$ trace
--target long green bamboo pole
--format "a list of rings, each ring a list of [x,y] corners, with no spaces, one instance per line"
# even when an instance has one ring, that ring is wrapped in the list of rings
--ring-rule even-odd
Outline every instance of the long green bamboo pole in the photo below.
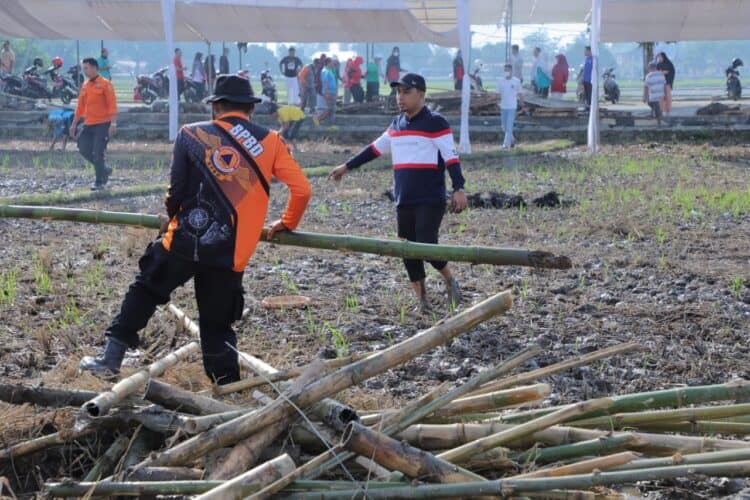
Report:
[[[741,415],[750,415],[750,404],[744,404],[691,408],[683,408],[672,410],[663,410],[629,413],[619,413],[614,415],[569,421],[566,425],[578,427],[604,427],[618,429],[624,426],[666,422],[710,420]]]
[[[127,449],[130,439],[127,435],[123,434],[118,437],[96,463],[94,467],[90,470],[84,478],[83,482],[97,481],[101,478],[109,474],[114,468],[117,462]]]
[[[629,434],[623,434],[621,435],[613,435],[590,440],[582,441],[570,444],[540,448],[534,448],[525,452],[511,454],[510,458],[522,464],[533,462],[540,463],[547,463],[585,456],[597,455],[619,451],[636,446],[639,442],[638,438]]]
[[[4,198],[0,198],[0,205],[32,205],[37,206],[55,204],[65,204],[106,199],[122,198],[142,196],[165,193],[167,189],[167,185],[136,185],[108,190],[92,191],[88,189],[84,190],[64,191],[60,191],[49,193],[37,193]]]
[[[706,421],[686,422],[659,422],[634,425],[634,427],[645,431],[658,432],[675,432],[697,434],[722,434],[745,435],[750,434],[750,423],[741,423],[718,421]]]
[[[417,334],[374,355],[342,368],[322,378],[305,388],[302,393],[288,398],[299,407],[306,407],[403,363],[439,345],[443,344],[480,323],[498,314],[508,311],[513,306],[510,291],[505,291],[469,308],[439,324]],[[218,426],[204,433],[189,439],[155,457],[145,460],[140,466],[157,466],[182,465],[217,448],[228,446],[291,414],[296,410],[284,400],[277,401],[251,414],[242,416]]]
[[[737,461],[750,460],[750,448],[744,449],[728,450],[722,451],[701,453],[685,454],[677,453],[669,457],[657,458],[648,458],[636,460],[629,463],[615,467],[611,470],[630,470],[659,467],[666,467],[676,465],[688,465],[710,463],[716,463]]]
[[[640,457],[640,454],[634,452],[626,451],[594,458],[570,464],[542,469],[527,473],[514,476],[507,479],[513,479],[547,477],[557,477],[588,473],[597,470],[609,470],[617,466],[632,462]]]
[[[616,413],[628,413],[667,407],[674,408],[680,408],[688,405],[719,401],[737,400],[750,397],[750,381],[742,380],[736,380],[729,383],[678,388],[616,396],[612,396],[613,404],[607,412]],[[556,409],[548,409],[532,410],[508,415],[495,420],[507,423],[519,423],[533,418],[537,418]],[[606,412],[600,412],[586,415],[586,418],[603,416]]]
[[[228,481],[214,480],[177,480],[173,481],[138,481],[116,482],[105,481],[99,482],[78,482],[70,481],[45,483],[45,490],[53,497],[83,497],[91,491],[92,496],[118,496],[181,495],[199,495],[224,484]],[[332,491],[352,488],[352,483],[348,481],[299,480],[292,483],[284,490],[288,492],[301,491]],[[403,482],[385,482],[371,481],[367,484],[368,490],[390,488],[403,486]],[[247,496],[261,489],[258,485],[242,485],[242,492]]]
[[[555,255],[548,252],[522,249],[509,249],[475,246],[467,247],[418,243],[401,240],[390,240],[342,235],[295,232],[280,232],[269,242],[285,245],[321,249],[368,253],[407,259],[443,260],[481,264],[527,266],[536,268],[569,269],[572,264],[568,257]],[[60,220],[105,224],[131,225],[152,228],[160,228],[159,216],[155,215],[68,208],[13,205],[0,205],[0,217]],[[264,230],[260,241],[268,241]]]

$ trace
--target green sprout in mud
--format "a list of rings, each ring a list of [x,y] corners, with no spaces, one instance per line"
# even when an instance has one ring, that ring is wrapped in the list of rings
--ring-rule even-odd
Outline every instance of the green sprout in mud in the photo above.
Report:
[[[742,278],[737,276],[732,279],[731,284],[731,289],[732,293],[735,297],[735,298],[739,299],[741,295],[742,289],[744,286],[744,282]]]
[[[17,287],[18,273],[16,269],[11,269],[11,270],[0,273],[0,304],[5,305],[12,305],[15,300],[17,292]]]
[[[322,219],[324,219],[330,214],[330,210],[328,206],[325,202],[320,202],[316,207],[318,214]]]
[[[352,212],[352,208],[350,203],[348,201],[344,201],[341,205],[342,213],[347,217],[351,216]]]
[[[297,293],[299,290],[298,286],[294,282],[290,275],[287,271],[282,271],[281,275],[281,279],[284,286],[287,291],[291,293]]]
[[[38,169],[41,165],[41,161],[42,161],[41,157],[37,156],[33,156],[32,159],[32,164],[34,168]]]
[[[51,280],[46,268],[39,255],[35,255],[32,260],[33,266],[33,273],[35,286],[35,290],[38,295],[48,295],[51,291],[52,287]]]
[[[77,305],[74,299],[71,299],[69,303],[64,306],[62,315],[61,322],[66,325],[71,325],[80,326],[82,323],[82,319]]]
[[[345,304],[347,309],[353,312],[357,311],[359,307],[359,302],[357,297],[353,295],[349,295],[351,296],[347,296],[345,300]]]
[[[519,297],[522,299],[527,299],[529,295],[530,291],[530,287],[529,282],[527,278],[523,278],[520,285],[519,284],[518,289]]]
[[[347,340],[344,334],[339,330],[333,326],[328,323],[324,324],[331,336],[331,341],[333,346],[337,353],[337,357],[343,357],[348,355],[349,349],[349,345]]]
[[[88,268],[84,276],[84,292],[92,294],[99,290],[105,279],[105,273],[103,265],[101,262],[97,262],[96,264]]]
[[[657,227],[655,233],[656,241],[659,246],[662,246],[666,241],[666,234],[663,228],[659,227]]]

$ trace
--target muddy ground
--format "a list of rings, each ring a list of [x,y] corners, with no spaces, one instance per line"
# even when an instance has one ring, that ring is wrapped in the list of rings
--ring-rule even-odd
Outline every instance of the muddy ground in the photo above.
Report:
[[[600,156],[591,158],[582,147],[523,155],[503,153],[494,145],[477,145],[475,155],[462,159],[469,193],[491,189],[532,198],[553,190],[576,202],[571,208],[473,209],[462,214],[446,214],[440,241],[453,244],[542,249],[569,256],[575,265],[568,271],[537,271],[524,268],[452,265],[465,291],[465,307],[504,289],[513,289],[515,305],[508,315],[486,322],[448,344],[347,392],[340,398],[363,410],[403,404],[443,381],[462,380],[535,342],[545,349],[527,369],[623,342],[637,341],[647,348],[643,353],[620,356],[549,378],[554,391],[543,405],[677,386],[718,383],[737,377],[749,378],[750,290],[750,154],[745,147],[702,144],[605,146]],[[136,270],[137,260],[155,231],[46,221],[0,220],[0,381],[37,382],[81,388],[101,388],[98,380],[75,373],[77,360],[100,349],[104,332]],[[435,313],[429,318],[412,313],[414,303],[402,264],[396,259],[261,244],[245,273],[246,302],[253,312],[236,325],[240,347],[279,368],[303,364],[318,356],[380,349],[407,337],[447,315],[443,286],[434,270],[429,272],[428,287]],[[382,160],[348,176],[338,187],[322,177],[310,179],[315,192],[300,230],[395,238],[395,207],[382,194],[391,184],[391,175]],[[85,188],[93,182],[93,172],[74,151],[48,154],[43,143],[9,142],[0,148],[0,197]],[[110,148],[113,187],[167,182],[169,153],[167,145],[114,142]],[[142,336],[142,348],[126,361],[136,367],[186,342],[189,334],[176,330],[168,311],[158,311]],[[36,413],[0,405],[0,415],[6,423],[2,446],[43,431],[48,414],[29,426]],[[359,146],[301,143],[296,156],[304,167],[339,164]],[[91,208],[158,213],[163,209],[160,195],[76,204]],[[686,498],[712,498],[731,493],[716,482],[696,488],[673,482],[658,485],[658,494]],[[314,300],[307,310],[265,311],[258,303],[266,296],[301,293]],[[209,388],[198,359],[165,378],[189,389]],[[194,317],[198,316],[190,285],[175,292],[173,301]],[[285,203],[285,187],[274,184],[269,219],[279,217]],[[32,490],[34,480],[20,474],[15,478]],[[38,477],[55,472],[40,466]]]

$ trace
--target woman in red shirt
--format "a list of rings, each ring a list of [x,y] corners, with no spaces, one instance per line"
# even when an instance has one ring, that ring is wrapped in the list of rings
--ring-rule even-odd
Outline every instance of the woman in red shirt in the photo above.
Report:
[[[556,57],[556,62],[552,69],[551,97],[561,99],[563,98],[566,91],[566,85],[568,81],[569,73],[569,66],[566,57],[562,54],[558,54]]]

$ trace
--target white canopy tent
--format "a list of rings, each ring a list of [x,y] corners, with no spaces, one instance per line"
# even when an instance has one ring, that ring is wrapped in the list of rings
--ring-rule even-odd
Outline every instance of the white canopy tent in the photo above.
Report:
[[[594,91],[596,96],[598,41],[625,41],[745,39],[750,21],[750,0],[57,0],[52,7],[50,0],[2,0],[0,6],[0,31],[12,38],[166,40],[169,52],[166,56],[171,61],[173,40],[185,41],[239,39],[250,42],[315,41],[370,42],[426,42],[462,48],[465,67],[469,67],[471,38],[470,25],[496,25],[506,21],[517,24],[570,23],[591,22],[591,43],[594,54]],[[460,142],[461,151],[470,152],[468,125],[470,87],[467,74],[463,85]],[[177,134],[176,78],[171,67],[170,138]],[[597,145],[598,110],[592,105],[589,128],[589,146],[595,150]]]

